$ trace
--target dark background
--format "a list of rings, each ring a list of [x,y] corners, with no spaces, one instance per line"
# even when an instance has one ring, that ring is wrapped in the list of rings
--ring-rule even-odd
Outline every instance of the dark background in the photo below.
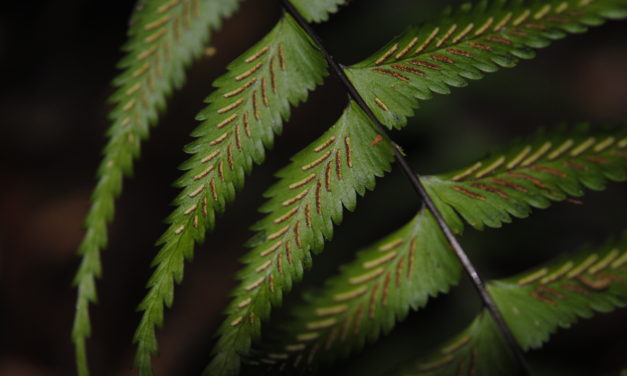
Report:
[[[74,375],[70,334],[75,295],[70,283],[80,260],[75,256],[104,139],[109,96],[133,1],[68,1],[2,2],[0,9],[0,339],[0,375]],[[612,22],[585,35],[569,37],[538,53],[538,57],[511,70],[502,70],[466,87],[424,103],[402,134],[396,134],[416,170],[426,174],[451,170],[482,156],[488,150],[539,128],[588,120],[594,124],[618,124],[627,120],[627,24]],[[91,308],[94,333],[88,344],[93,375],[128,375],[134,348],[130,341],[140,315],[134,310],[144,293],[157,238],[166,228],[163,221],[177,192],[171,184],[178,176],[177,166],[186,159],[181,147],[191,140],[188,135],[197,124],[194,118],[211,89],[211,81],[224,72],[225,65],[268,32],[281,14],[276,0],[248,0],[212,39],[218,54],[198,61],[189,71],[188,84],[170,99],[167,112],[145,144],[133,178],[127,180],[110,231],[110,245],[103,254],[104,277],[98,284],[100,302]],[[246,229],[261,217],[255,210],[263,201],[260,194],[275,180],[272,175],[288,158],[331,125],[346,104],[346,95],[332,77],[295,111],[264,165],[255,169],[246,186],[186,269],[185,282],[177,288],[174,308],[167,312],[164,328],[159,333],[161,356],[154,361],[159,375],[197,374],[208,359],[210,347],[238,267],[237,258],[246,253],[242,242],[253,234]],[[461,240],[486,279],[504,277],[586,243],[600,241],[625,229],[626,188],[612,182],[606,191],[586,194],[582,206],[559,202],[549,210],[535,211],[532,220],[517,221],[501,230],[468,231]],[[339,364],[335,370],[353,374],[371,374],[396,362],[423,353],[467,325],[480,306],[474,292],[465,280],[449,295],[432,300],[427,309],[414,313],[389,336],[349,362]],[[359,0],[332,17],[330,23],[316,27],[330,50],[345,65],[369,55],[406,27],[434,16],[442,8],[438,1],[389,1]],[[627,365],[627,322],[624,309],[579,323],[572,330],[561,330],[543,350],[529,353],[531,363],[548,374],[583,375],[613,373]],[[414,214],[420,202],[398,170],[378,182],[378,189],[361,201],[357,212],[345,214],[345,221],[305,282],[313,285],[334,270],[337,263],[350,260],[355,251],[403,224]]]

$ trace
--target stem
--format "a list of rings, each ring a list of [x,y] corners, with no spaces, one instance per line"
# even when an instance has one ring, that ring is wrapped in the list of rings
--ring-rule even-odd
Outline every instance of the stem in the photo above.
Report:
[[[427,208],[433,215],[451,247],[471,280],[483,303],[490,313],[503,335],[523,374],[527,376],[531,374],[520,347],[514,338],[487,289],[484,282],[440,212],[424,187],[419,174],[413,172],[407,161],[396,145],[394,149],[395,159],[400,165],[404,173],[410,181],[415,190],[422,199]],[[334,75],[339,78],[351,97],[361,108],[376,126],[382,135],[391,140],[384,125],[377,118],[348,78],[340,65],[335,61],[333,57],[326,49],[320,39],[307,22],[288,0],[281,0],[284,8],[297,22],[309,36],[324,55]]]

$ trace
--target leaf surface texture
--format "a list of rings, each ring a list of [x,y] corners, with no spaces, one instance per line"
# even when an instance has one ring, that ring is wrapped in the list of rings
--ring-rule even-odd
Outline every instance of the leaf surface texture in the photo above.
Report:
[[[157,346],[154,330],[155,326],[160,326],[163,320],[163,305],[172,305],[174,282],[180,282],[183,277],[184,260],[192,257],[195,243],[203,240],[207,230],[213,227],[216,213],[222,212],[228,202],[234,199],[236,190],[243,185],[245,174],[251,171],[254,162],[260,163],[265,158],[265,149],[272,146],[275,133],[281,132],[283,120],[288,118],[291,105],[295,105],[305,99],[308,92],[321,82],[327,70],[324,60],[292,18],[286,15],[281,20],[266,37],[229,65],[229,71],[215,81],[216,90],[207,98],[208,105],[197,117],[202,122],[192,135],[197,139],[185,149],[192,156],[181,166],[186,171],[176,184],[183,189],[175,201],[176,208],[168,219],[169,227],[160,240],[161,249],[152,263],[156,268],[148,284],[149,292],[140,305],[143,315],[135,335],[138,348],[136,363],[142,374],[150,374],[150,355],[156,352]]]
[[[588,27],[602,24],[606,18],[615,19],[627,17],[627,0],[560,0],[546,1],[498,0],[492,2],[482,1],[473,6],[468,3],[454,13],[447,11],[437,20],[409,30],[392,41],[371,57],[346,69],[346,73],[380,121],[390,128],[402,128],[419,103],[415,100],[428,100],[433,94],[450,94],[450,87],[462,87],[467,85],[467,80],[477,80],[501,67],[514,67],[520,60],[535,57],[535,49],[548,46],[552,40],[560,39],[571,33],[580,33],[586,31]]]
[[[388,332],[407,315],[410,308],[415,310],[425,306],[429,297],[446,291],[459,280],[460,265],[429,211],[422,209],[410,223],[360,253],[354,261],[343,266],[337,276],[330,279],[323,288],[304,294],[304,303],[296,306],[292,311],[293,317],[284,327],[288,340],[264,349],[258,358],[265,364],[286,364],[295,368],[306,367],[319,361],[328,362],[362,348],[368,339],[373,342]],[[548,135],[541,132],[527,142],[519,142],[510,148],[486,158],[479,168],[469,167],[447,174],[423,178],[423,182],[448,223],[456,233],[462,233],[464,223],[455,211],[460,212],[465,220],[473,225],[486,223],[494,227],[496,218],[508,224],[511,212],[528,215],[530,211],[530,203],[541,202],[545,208],[555,199],[564,199],[567,194],[582,195],[582,182],[591,188],[602,189],[607,176],[620,181],[625,175],[627,141],[624,128],[591,131],[586,125],[570,128],[560,128]],[[465,181],[472,183],[477,174],[481,180],[476,184],[492,184],[489,179],[501,179],[498,188],[480,186],[485,199],[475,198],[476,185],[469,191],[451,188],[450,184]],[[556,170],[578,166],[577,173],[570,176],[555,173],[545,162],[552,158]],[[509,182],[507,173],[516,173],[517,183]],[[460,196],[470,201],[451,200],[448,195]],[[544,146],[547,142],[558,146],[552,149]],[[602,168],[596,167],[602,161]],[[524,158],[519,157],[524,150]],[[564,190],[565,185],[572,189]]]
[[[114,217],[114,200],[121,193],[123,177],[132,172],[133,160],[139,156],[141,140],[148,137],[150,126],[156,123],[160,112],[165,106],[166,99],[174,89],[182,86],[185,76],[185,68],[200,56],[209,39],[211,29],[219,28],[222,19],[230,15],[237,7],[239,0],[148,0],[139,2],[132,16],[127,42],[123,49],[127,55],[117,65],[123,71],[112,83],[118,88],[110,99],[114,107],[109,116],[112,122],[108,132],[108,140],[98,172],[98,181],[91,198],[92,203],[85,222],[86,233],[79,247],[82,260],[74,282],[78,290],[75,319],[72,334],[76,349],[77,366],[80,376],[89,374],[84,340],[90,336],[91,330],[88,308],[89,303],[97,300],[95,280],[101,273],[100,250],[106,247],[108,239],[107,224]]]
[[[490,282],[488,288],[516,339],[525,351],[540,347],[558,327],[569,327],[580,318],[590,318],[597,312],[608,312],[627,305],[627,232],[617,241],[610,241],[601,246],[585,248],[572,254],[566,254],[546,264],[514,277]],[[506,344],[488,312],[484,309],[468,328],[431,354],[418,360],[395,373],[399,375],[433,375],[470,374],[499,376],[514,374],[517,366],[510,354]]]
[[[425,305],[429,297],[448,291],[450,285],[457,283],[460,276],[460,266],[432,215],[423,208],[411,221],[400,229],[360,252],[354,262],[343,266],[339,274],[327,281],[324,288],[304,295],[305,302],[293,310],[294,319],[287,324],[284,343],[267,352],[260,360],[265,364],[285,363],[294,368],[307,367],[316,361],[330,361],[338,357],[345,356],[363,347],[366,341],[374,341],[391,330],[397,322],[405,318],[411,308],[415,310]]]
[[[456,221],[453,209],[475,228],[481,229],[485,226],[498,227],[511,221],[511,217],[526,218],[533,207],[546,209],[552,201],[560,201],[569,197],[583,196],[583,188],[602,190],[608,180],[621,181],[626,180],[627,156],[627,130],[623,127],[612,130],[592,129],[584,124],[570,129],[563,127],[549,133],[541,132],[531,139],[492,155],[464,168],[448,174],[427,177],[423,179],[427,190],[445,204],[440,207],[451,221]]]
[[[489,284],[488,288],[512,332],[522,348],[526,350],[538,348],[559,328],[568,328],[580,318],[588,318],[593,316],[595,312],[608,312],[627,305],[627,232],[621,238],[596,247],[587,246],[578,252],[564,255],[553,261],[522,274],[508,279],[495,281]]]
[[[267,192],[269,200],[260,210],[268,215],[252,228],[258,232],[249,244],[253,248],[244,259],[246,265],[238,275],[242,283],[234,291],[234,299],[227,309],[227,318],[219,330],[220,337],[213,353],[214,357],[204,374],[211,375],[237,375],[241,357],[249,354],[252,340],[258,338],[260,331],[260,323],[268,317],[272,306],[281,303],[283,294],[291,289],[292,283],[302,278],[303,270],[311,264],[311,252],[321,252],[325,239],[331,239],[334,224],[341,223],[344,207],[349,210],[355,209],[357,195],[374,188],[375,179],[390,169],[393,153],[391,146],[386,140],[372,145],[378,134],[366,116],[356,104],[351,102],[339,120],[320,138],[295,156],[291,163],[277,174],[282,179]]]

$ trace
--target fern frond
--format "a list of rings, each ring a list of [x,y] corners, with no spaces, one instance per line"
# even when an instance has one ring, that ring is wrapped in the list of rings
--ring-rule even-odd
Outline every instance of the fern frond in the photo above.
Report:
[[[163,319],[163,305],[172,306],[174,283],[183,279],[184,260],[192,258],[195,243],[203,240],[207,230],[213,227],[216,213],[221,213],[228,202],[233,200],[237,189],[243,185],[245,174],[251,171],[254,162],[259,163],[265,158],[265,148],[271,147],[274,139],[274,133],[281,133],[283,120],[289,117],[290,106],[304,101],[309,91],[319,84],[326,73],[325,60],[290,16],[285,15],[266,37],[229,65],[229,72],[217,79],[213,84],[218,88],[207,99],[208,105],[197,117],[203,123],[192,133],[197,139],[185,149],[193,155],[181,166],[186,171],[176,184],[183,188],[175,202],[177,207],[167,220],[171,223],[159,242],[162,246],[153,263],[156,268],[148,283],[149,291],[139,307],[143,315],[135,334],[135,341],[138,346],[135,362],[141,374],[151,374],[150,356],[157,351],[155,326],[161,326]]]
[[[500,67],[512,67],[517,64],[519,58],[528,59],[536,55],[533,49],[547,46],[551,40],[563,38],[569,33],[585,32],[588,26],[600,25],[607,18],[623,18],[627,16],[627,0],[552,0],[548,1],[496,0],[491,2],[481,1],[473,7],[469,4],[464,5],[453,15],[449,10],[439,20],[407,31],[369,58],[346,69],[347,75],[381,122],[389,127],[402,128],[418,104],[416,99],[425,100],[430,98],[432,93],[450,94],[449,86],[460,87],[467,85],[467,79],[475,80],[483,77],[483,73],[494,72]]]
[[[251,341],[259,336],[261,322],[268,317],[272,306],[281,303],[283,294],[291,289],[292,282],[302,279],[303,269],[311,264],[311,252],[321,252],[324,240],[332,237],[333,224],[341,223],[344,207],[351,211],[355,208],[357,194],[364,196],[366,189],[374,189],[375,179],[389,170],[393,155],[392,147],[387,140],[372,143],[380,137],[370,121],[357,104],[352,101],[335,125],[320,138],[294,157],[292,163],[277,174],[282,179],[265,194],[271,198],[260,210],[269,214],[253,227],[258,232],[249,245],[253,248],[243,261],[247,264],[239,274],[242,283],[234,291],[234,299],[227,309],[227,318],[220,328],[218,342],[213,351],[214,358],[206,370],[206,375],[235,375],[239,369],[240,357],[249,355]]]
[[[409,308],[417,309],[425,305],[428,297],[445,291],[459,280],[459,264],[430,214],[423,209],[411,223],[359,254],[356,260],[344,266],[339,275],[330,280],[323,289],[305,295],[306,304],[298,306],[293,310],[294,317],[287,325],[288,340],[281,345],[274,345],[260,357],[266,363],[289,363],[293,366],[318,361],[329,361],[363,346],[367,338],[374,342],[382,333],[388,333],[397,322],[403,319]],[[473,167],[434,177],[424,177],[423,182],[453,230],[458,233],[463,232],[463,223],[453,210],[457,211],[475,227],[479,224],[493,224],[494,219],[503,218],[507,213],[529,214],[530,205],[548,204],[550,199],[563,199],[563,192],[573,195],[582,195],[580,182],[592,188],[601,189],[606,176],[619,181],[624,178],[627,160],[625,130],[591,132],[585,125],[572,129],[561,128],[548,135],[540,132],[533,139],[490,157],[478,167]],[[491,205],[491,198],[483,200],[466,196],[478,187],[482,188],[481,195],[493,195],[499,198],[497,209],[472,206],[465,202],[464,207],[457,203],[462,199],[448,199],[452,195],[459,195],[479,205]],[[353,290],[358,294],[347,304],[335,301],[338,294]],[[475,185],[456,190],[449,185],[464,182]],[[363,326],[351,331],[352,320],[363,320]],[[553,171],[564,171],[577,165],[576,173],[558,174]],[[399,276],[403,276],[407,267],[408,278],[392,283]],[[509,173],[514,173],[519,180],[510,181]],[[498,188],[491,187],[494,181],[502,183]],[[346,332],[343,339],[337,339],[341,331]],[[556,148],[546,148],[547,141]]]
[[[286,328],[285,342],[265,354],[260,360],[265,364],[286,363],[291,367],[308,367],[315,362],[332,360],[338,357],[346,356],[351,352],[364,346],[367,340],[374,341],[381,335],[387,333],[408,314],[410,307],[415,310],[425,305],[429,297],[448,291],[449,287],[458,282],[460,275],[460,265],[432,215],[428,210],[422,208],[415,217],[402,228],[359,253],[355,261],[343,267],[339,275],[327,281],[326,286],[321,290],[304,296],[306,302],[293,311],[294,317]]]
[[[511,356],[506,343],[502,335],[488,311],[484,309],[465,330],[439,348],[431,354],[403,367],[400,371],[392,373],[392,375],[415,376],[440,376],[463,375],[501,376],[515,374],[516,364]]]
[[[339,7],[344,4],[349,0],[289,0],[307,22],[316,22],[327,21],[329,14],[337,12]]]
[[[185,69],[195,58],[199,57],[208,40],[210,29],[218,28],[223,18],[231,14],[238,5],[239,0],[147,0],[139,3],[132,16],[128,42],[124,47],[126,55],[118,65],[123,71],[113,82],[118,89],[110,99],[114,106],[110,116],[112,123],[108,131],[109,140],[104,150],[104,155],[98,171],[98,182],[91,199],[92,203],[85,222],[86,233],[79,247],[79,253],[83,257],[73,284],[77,285],[78,293],[72,337],[76,348],[77,369],[80,375],[88,375],[88,369],[85,342],[91,331],[88,308],[89,303],[97,300],[95,279],[101,275],[100,250],[107,246],[107,223],[114,217],[114,201],[121,191],[123,176],[131,173],[134,159],[139,156],[141,140],[148,137],[150,125],[157,123],[158,114],[165,106],[166,97],[184,82]]]
[[[582,187],[597,190],[602,190],[607,180],[621,181],[626,179],[627,157],[627,129],[624,127],[613,130],[591,130],[586,124],[570,129],[563,127],[547,134],[540,132],[532,139],[499,153],[494,154],[463,169],[444,175],[425,177],[423,181],[427,190],[450,208],[441,208],[450,219],[455,216],[451,208],[461,215],[469,224],[481,230],[485,224],[490,227],[498,227],[511,221],[511,216],[522,218],[527,217],[532,207],[545,208],[549,206],[551,201],[559,201],[571,196],[577,197],[583,195]]]
[[[618,241],[611,241],[598,248],[586,248],[573,255],[566,255],[533,270],[511,278],[489,282],[488,288],[516,339],[525,351],[540,347],[558,327],[568,327],[580,318],[590,318],[595,312],[608,312],[627,305],[627,233]],[[431,355],[421,359],[410,366],[402,368],[398,375],[448,375],[455,374],[512,375],[516,366],[501,335],[487,311],[483,310],[468,328]]]
[[[596,312],[609,312],[618,307],[627,306],[627,232],[617,241],[610,241],[601,246],[585,248],[573,255],[566,255],[551,262],[515,277],[490,283],[488,288],[516,339],[523,349],[527,350],[540,347],[560,327],[568,327],[580,318],[589,318]]]

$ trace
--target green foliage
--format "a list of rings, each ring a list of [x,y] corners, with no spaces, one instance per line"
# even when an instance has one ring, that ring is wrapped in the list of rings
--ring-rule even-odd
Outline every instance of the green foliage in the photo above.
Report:
[[[182,190],[175,202],[177,207],[168,219],[170,226],[159,242],[162,246],[153,263],[156,268],[148,283],[149,291],[140,305],[143,315],[135,335],[138,346],[136,363],[142,374],[151,374],[150,355],[158,351],[154,330],[155,326],[160,326],[163,320],[163,305],[172,306],[174,283],[183,279],[184,260],[192,258],[195,243],[202,241],[207,230],[213,227],[216,212],[222,212],[228,202],[234,199],[235,191],[243,185],[245,174],[251,171],[253,162],[261,163],[265,155],[265,148],[273,146],[274,133],[281,132],[283,119],[288,119],[290,107],[304,100],[308,91],[321,82],[325,72],[324,60],[291,18],[286,15],[277,24],[269,34],[229,66],[229,72],[216,80],[214,84],[217,88],[207,99],[208,105],[196,118],[204,122],[192,133],[197,139],[185,149],[192,155],[182,167],[186,171],[177,184]]]
[[[627,145],[627,131],[625,127],[613,130],[590,129],[586,124],[570,129],[564,126],[549,133],[539,132],[527,142],[521,142],[508,149],[491,155],[467,167],[448,174],[426,177],[424,183],[429,192],[448,207],[441,207],[450,222],[458,221],[452,209],[459,213],[472,226],[481,230],[483,226],[498,227],[511,221],[511,217],[526,218],[532,207],[545,208],[553,201],[563,200],[570,196],[578,197],[583,195],[583,187],[595,190],[604,189],[606,180],[622,181],[626,179],[627,155],[624,150]]]
[[[444,292],[459,281],[459,265],[446,240],[429,212],[423,208],[411,222],[360,253],[355,261],[343,266],[339,275],[328,280],[324,288],[303,294],[304,303],[292,309],[293,317],[285,326],[284,343],[273,346],[261,357],[264,363],[285,362],[297,367],[301,362],[312,364],[318,361],[329,361],[362,348],[366,340],[375,341],[380,335],[388,332],[407,315],[410,308],[415,310],[426,305],[428,298]],[[484,223],[496,227],[511,221],[509,214],[524,217],[529,215],[530,205],[546,208],[552,200],[566,198],[565,193],[577,196],[583,195],[580,182],[593,189],[604,189],[605,176],[624,180],[627,167],[627,158],[622,150],[627,142],[625,128],[592,132],[584,125],[570,129],[562,127],[548,135],[540,131],[528,142],[521,142],[474,165],[451,173],[423,178],[424,183],[449,223],[457,233],[462,233],[464,225],[452,209],[457,210],[474,227],[481,228]],[[562,171],[574,167],[577,172],[570,177]],[[553,150],[545,145],[557,145]],[[513,173],[513,178],[516,182],[508,180]],[[460,182],[472,185],[467,187]]]
[[[367,117],[355,103],[351,103],[337,122],[325,134],[294,157],[292,163],[278,173],[282,179],[265,194],[271,199],[260,209],[268,215],[254,226],[258,234],[248,243],[254,249],[243,259],[247,266],[238,274],[242,282],[235,290],[234,299],[227,309],[227,318],[220,329],[220,338],[214,350],[214,359],[205,372],[209,375],[226,375],[235,374],[241,358],[249,353],[251,340],[259,336],[260,323],[269,316],[271,306],[281,303],[283,294],[291,288],[292,282],[302,279],[303,269],[311,264],[310,251],[318,252],[322,250],[324,240],[332,237],[333,224],[341,223],[343,208],[354,211],[356,204],[356,194],[364,195],[366,189],[374,189],[375,178],[389,170],[392,157],[391,145],[385,140],[373,146],[371,142],[379,136]]]
[[[192,259],[195,248],[235,196],[255,164],[261,164],[290,113],[327,74],[327,60],[310,35],[286,12],[266,36],[228,66],[228,71],[217,79],[197,119],[201,121],[185,151],[190,155],[176,184],[181,188],[154,261],[147,294],[139,306],[142,316],[134,337],[137,348],[135,363],[141,375],[152,375],[151,358],[158,350],[155,329],[163,324],[165,307],[173,304],[175,284],[183,279],[185,261]],[[342,220],[344,209],[355,210],[358,196],[375,187],[375,179],[390,170],[396,146],[352,99],[341,116],[322,136],[293,157],[290,164],[278,172],[279,181],[266,192],[267,202],[259,209],[266,216],[252,227],[257,233],[247,244],[250,248],[217,338],[205,375],[236,375],[261,337],[261,326],[312,264],[312,254],[320,253]],[[627,15],[627,0],[494,1],[462,6],[457,12],[448,11],[435,21],[410,29],[363,62],[342,69],[378,119],[389,128],[402,128],[420,100],[428,99],[432,93],[445,94],[501,67],[512,67],[521,59],[531,58],[551,41]],[[305,295],[277,345],[263,345],[257,364],[286,365],[300,370],[345,356],[391,331],[398,322],[459,281],[461,268],[433,214],[423,207],[407,225],[362,251],[322,287]],[[113,120],[81,249],[84,258],[76,278],[79,292],[73,338],[76,344],[78,373],[86,376],[85,338],[89,336],[88,303],[96,299],[94,278],[100,274],[99,250],[106,245],[106,225],[113,215],[113,200],[120,193],[123,174],[129,172],[150,124],[154,124],[168,94],[183,83],[184,68],[204,49],[209,29],[218,27],[221,19],[236,9],[237,0],[140,0],[132,17],[126,56],[119,65],[125,70],[115,81]],[[498,227],[515,217],[526,218],[533,208],[547,208],[551,202],[583,195],[583,188],[602,190],[606,181],[627,179],[627,129],[592,129],[583,125],[537,133],[534,137],[451,173],[421,178],[426,190],[455,234],[462,234],[465,221],[475,228]],[[587,250],[511,279],[492,282],[488,288],[523,349],[539,347],[558,326],[566,326],[597,311],[608,311],[625,304],[625,252],[610,244],[597,251]],[[455,370],[491,374],[505,374],[514,364],[500,331],[488,314],[482,312],[468,329],[437,353],[411,368],[414,374],[449,374]],[[309,22],[326,21],[346,0],[292,0],[295,9]],[[627,244],[627,234],[619,247]]]
[[[610,241],[599,247],[588,247],[574,254],[567,254],[545,265],[508,279],[492,281],[488,287],[508,325],[512,330],[519,344],[526,350],[540,347],[558,327],[568,327],[580,317],[587,318],[598,312],[608,312],[627,305],[627,233],[618,241]],[[465,374],[492,375],[512,374],[515,369],[511,356],[501,335],[487,311],[483,310],[467,329],[429,356],[420,359],[410,366],[403,367],[399,375],[448,375],[461,372]]]
[[[400,229],[360,252],[354,262],[344,265],[339,275],[328,280],[322,289],[304,294],[305,302],[292,310],[294,318],[287,323],[283,343],[268,350],[261,360],[264,364],[287,363],[293,367],[308,366],[318,361],[329,361],[348,354],[363,347],[367,340],[374,341],[382,334],[389,332],[397,322],[406,317],[410,308],[415,310],[425,305],[429,297],[448,291],[450,285],[456,284],[460,276],[460,266],[442,233],[430,212],[423,208],[411,221]]]
[[[609,312],[618,307],[627,306],[627,232],[617,241],[609,241],[601,246],[585,248],[574,254],[567,254],[547,264],[526,273],[504,280],[493,281],[488,287],[507,323],[520,345],[526,350],[540,347],[558,327],[567,328],[580,318],[590,318],[595,312]]]
[[[604,18],[617,19],[627,17],[627,2],[620,0],[599,1],[563,0],[542,1],[496,0],[491,2],[483,1],[472,7],[468,2],[453,14],[449,8],[438,20],[409,30],[389,43],[371,57],[346,69],[346,73],[380,121],[388,127],[402,128],[418,104],[416,100],[428,100],[433,93],[450,94],[449,86],[462,87],[467,85],[467,80],[477,80],[501,67],[514,67],[520,59],[529,59],[535,56],[534,49],[548,46],[551,40],[563,38],[569,33],[580,33],[586,31],[588,26],[602,25]]]
[[[132,172],[133,160],[140,155],[140,141],[148,137],[150,125],[157,123],[158,114],[165,106],[165,98],[184,83],[184,70],[192,61],[200,56],[209,38],[210,29],[219,28],[222,19],[232,13],[238,5],[238,0],[147,0],[139,2],[132,16],[128,42],[124,47],[126,55],[117,66],[123,71],[113,82],[117,89],[111,99],[114,107],[110,115],[112,124],[108,132],[109,139],[98,172],[98,183],[92,195],[92,203],[85,222],[86,233],[79,248],[82,260],[74,282],[78,290],[78,295],[72,337],[76,347],[77,367],[80,375],[88,375],[88,370],[85,341],[91,332],[88,308],[90,302],[95,302],[97,298],[95,280],[101,273],[100,250],[107,246],[107,223],[112,220],[114,213],[114,201],[121,191],[123,176]]]
[[[343,5],[349,0],[318,0],[314,1],[308,0],[293,0],[292,3],[303,17],[303,18],[309,22],[316,22],[327,21],[329,14],[334,13],[338,11],[339,6]]]
[[[440,375],[445,376],[456,374],[493,376],[500,375],[515,374],[516,366],[501,333],[488,312],[485,308],[465,330],[429,355],[403,367],[398,371],[392,374],[407,376],[413,375],[430,376]]]

